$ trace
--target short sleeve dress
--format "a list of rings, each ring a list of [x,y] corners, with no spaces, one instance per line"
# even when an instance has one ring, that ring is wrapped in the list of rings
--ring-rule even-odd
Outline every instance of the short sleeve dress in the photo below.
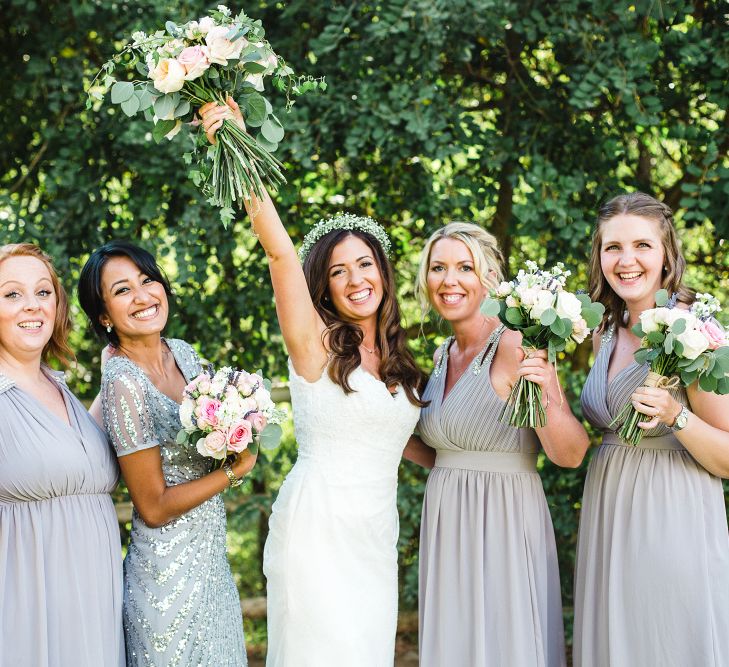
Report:
[[[729,535],[721,480],[700,466],[664,424],[646,433],[638,446],[627,445],[616,436],[612,422],[648,373],[647,366],[631,363],[608,383],[608,369],[615,340],[613,329],[607,330],[581,396],[584,414],[590,423],[604,432],[601,446],[592,456],[586,480],[580,521],[575,580],[574,667],[726,667],[729,663]],[[688,403],[684,388],[674,390],[674,397],[684,404]]]
[[[147,526],[137,512],[133,512],[130,542],[124,564],[124,628],[128,667],[242,667],[247,665],[239,597],[227,559],[226,546],[226,514],[222,496],[217,495],[164,526],[157,528]],[[201,456],[193,446],[176,444],[176,436],[180,429],[179,404],[160,392],[139,367],[126,357],[110,358],[105,367],[102,382],[102,404],[105,424],[119,458],[152,447],[159,446],[165,483],[170,486],[197,479],[213,470],[212,459]],[[200,360],[194,350],[184,341],[171,339],[166,341],[185,380],[189,382],[201,372]]]
[[[62,374],[43,369],[59,385],[70,423],[66,423],[7,377],[0,374],[0,667],[122,667],[124,663],[124,642],[122,630],[122,566],[118,522],[110,494],[118,482],[118,464],[106,436],[64,383]]]

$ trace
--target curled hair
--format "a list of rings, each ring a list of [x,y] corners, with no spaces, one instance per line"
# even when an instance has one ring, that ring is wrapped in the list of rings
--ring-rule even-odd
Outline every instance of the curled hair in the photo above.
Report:
[[[670,208],[650,195],[640,192],[619,195],[611,199],[600,207],[593,236],[589,268],[589,280],[590,296],[592,300],[601,302],[605,307],[605,312],[599,329],[604,330],[611,323],[623,324],[626,314],[626,304],[614,291],[603,274],[601,264],[602,229],[605,223],[617,215],[633,215],[658,222],[664,254],[664,268],[661,286],[670,294],[677,293],[679,301],[690,305],[694,300],[694,292],[683,284],[686,263],[674,225],[673,214]]]
[[[473,258],[474,269],[484,287],[490,288],[494,286],[494,280],[488,275],[493,270],[496,274],[496,282],[503,281],[503,255],[498,245],[497,238],[477,224],[457,221],[448,224],[432,233],[422,250],[418,272],[416,286],[416,296],[420,304],[423,317],[427,314],[432,305],[428,294],[427,279],[432,249],[437,242],[443,239],[454,239],[463,242],[469,250]]]
[[[415,362],[406,344],[406,334],[401,324],[401,315],[397,299],[392,267],[379,243],[371,234],[358,230],[347,230],[337,229],[326,234],[313,245],[303,263],[303,270],[314,306],[326,326],[324,335],[328,337],[328,347],[333,355],[327,369],[330,379],[337,384],[348,394],[353,391],[349,382],[349,376],[362,362],[359,347],[363,341],[364,333],[360,326],[344,320],[336,310],[329,293],[329,265],[334,248],[347,237],[354,236],[365,242],[370,249],[382,279],[383,295],[378,311],[375,343],[381,351],[379,371],[382,380],[387,386],[398,384],[402,387],[411,403],[422,407],[424,403],[417,397],[424,387],[425,377]]]
[[[51,338],[46,344],[42,352],[42,359],[46,364],[52,357],[68,368],[75,360],[75,356],[68,344],[68,337],[71,327],[71,321],[67,295],[60,281],[49,256],[36,245],[30,243],[7,244],[0,247],[0,263],[11,257],[32,257],[42,262],[46,267],[50,275],[51,283],[56,296],[56,313]]]
[[[80,304],[87,316],[91,326],[99,338],[115,347],[119,346],[120,341],[114,327],[109,333],[101,322],[101,317],[107,313],[102,291],[102,276],[103,268],[111,257],[127,257],[147,276],[162,285],[169,301],[172,294],[169,282],[152,255],[147,251],[127,241],[120,240],[106,243],[92,253],[83,267],[80,274],[78,286],[78,296]]]

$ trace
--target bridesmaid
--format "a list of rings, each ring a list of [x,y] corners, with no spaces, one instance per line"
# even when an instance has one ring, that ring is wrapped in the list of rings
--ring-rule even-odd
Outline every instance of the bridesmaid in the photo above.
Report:
[[[117,520],[110,494],[118,482],[118,466],[104,433],[64,383],[63,373],[50,370],[46,364],[52,357],[66,365],[73,356],[66,342],[70,324],[67,298],[47,255],[32,243],[0,246],[0,666],[71,667],[124,666],[124,645],[121,624],[121,549]]]
[[[469,665],[524,667],[560,667],[565,665],[561,595],[553,527],[536,464],[540,441],[548,457],[559,466],[578,467],[588,446],[588,436],[563,400],[554,367],[547,363],[544,350],[523,359],[520,334],[505,329],[496,318],[482,316],[480,305],[502,274],[501,255],[494,237],[476,224],[453,222],[432,234],[422,253],[418,278],[418,292],[425,311],[431,306],[451,325],[453,335],[434,353],[434,368],[423,398],[431,403],[422,410],[418,429],[424,442],[436,450],[435,466],[428,478],[422,516],[420,550],[420,665],[426,667]],[[512,387],[520,376],[542,385],[546,396],[548,425],[536,431],[515,429],[500,422],[498,418]]]
[[[127,242],[115,240],[94,251],[80,273],[79,300],[97,333],[115,348],[115,353],[104,365],[101,394],[104,423],[119,458],[120,467],[134,504],[130,542],[124,565],[124,629],[129,667],[156,667],[205,665],[243,667],[246,659],[239,598],[226,557],[226,515],[220,491],[239,484],[242,477],[251,470],[256,458],[245,451],[232,464],[213,470],[212,459],[203,457],[193,448],[176,444],[175,439],[180,428],[179,405],[185,385],[201,372],[200,359],[191,346],[182,340],[161,338],[168,318],[170,287],[150,253]]]
[[[590,269],[591,296],[606,306],[601,338],[594,338],[595,360],[582,394],[583,413],[594,426],[603,431],[602,443],[591,459],[585,488],[579,535],[575,584],[574,663],[576,667],[670,665],[685,667],[716,667],[729,665],[729,540],[721,477],[729,477],[729,397],[701,391],[694,385],[672,391],[641,386],[648,370],[632,358],[641,341],[631,331],[642,311],[654,307],[654,294],[660,287],[678,295],[679,307],[687,307],[694,297],[681,283],[686,264],[679,247],[670,209],[647,194],[633,193],[615,197],[600,209],[593,239]],[[628,400],[647,417],[640,427],[647,431],[637,448],[618,440],[611,422]]]

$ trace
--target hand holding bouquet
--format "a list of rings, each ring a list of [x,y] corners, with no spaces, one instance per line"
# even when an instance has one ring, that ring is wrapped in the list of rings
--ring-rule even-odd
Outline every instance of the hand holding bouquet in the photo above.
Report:
[[[726,332],[713,316],[721,309],[718,300],[710,294],[697,294],[696,300],[689,309],[677,308],[665,290],[660,290],[655,297],[657,307],[641,312],[639,323],[631,329],[641,340],[641,347],[633,354],[638,364],[648,363],[650,368],[644,386],[669,389],[680,385],[687,386],[697,381],[700,389],[720,394],[729,394],[729,343]],[[637,425],[644,419],[644,415],[628,402],[612,423],[622,424],[617,435],[628,444],[638,445],[646,430]]]
[[[258,373],[253,374],[224,367],[214,374],[211,369],[204,372],[186,386],[179,412],[183,428],[177,435],[177,444],[194,443],[198,452],[202,455],[223,461],[228,456],[237,454],[247,449],[256,454],[259,442],[264,449],[272,449],[278,446],[282,432],[280,424],[286,416],[286,412],[275,407],[270,395],[270,383]]]
[[[234,17],[226,6],[219,5],[209,16],[181,24],[168,21],[164,29],[149,35],[135,31],[130,42],[104,65],[89,86],[87,108],[91,108],[110,88],[112,100],[129,118],[140,112],[155,125],[151,135],[158,142],[165,137],[172,139],[185,123],[194,122],[196,109],[209,102],[224,104],[230,95],[239,102],[249,128],[259,128],[256,136],[252,136],[231,122],[224,123],[215,146],[208,146],[201,132],[197,131],[195,152],[183,155],[187,164],[195,164],[189,175],[197,186],[201,186],[210,203],[221,208],[221,218],[226,225],[234,216],[233,202],[241,208],[243,199],[254,193],[259,197],[263,196],[264,183],[275,187],[285,182],[281,164],[272,154],[284,136],[284,129],[269,100],[264,95],[266,78],[271,76],[273,86],[286,94],[288,108],[293,104],[291,96],[326,87],[324,80],[296,76],[266,40],[263,25],[242,13]],[[142,76],[131,81],[117,81],[113,75],[118,64]]]
[[[593,303],[587,295],[571,293],[565,290],[566,279],[570,274],[560,262],[549,271],[540,270],[535,262],[527,261],[527,269],[519,271],[515,280],[501,283],[483,303],[482,312],[488,316],[498,316],[507,328],[521,332],[523,337],[522,345],[527,356],[534,350],[546,349],[549,362],[554,363],[558,352],[565,350],[567,341],[571,339],[578,343],[583,342],[592,329],[600,323],[605,308],[599,303]],[[546,415],[542,400],[542,391],[540,385],[520,377],[512,389],[509,399],[500,417],[501,421],[519,428],[536,428],[546,426]]]

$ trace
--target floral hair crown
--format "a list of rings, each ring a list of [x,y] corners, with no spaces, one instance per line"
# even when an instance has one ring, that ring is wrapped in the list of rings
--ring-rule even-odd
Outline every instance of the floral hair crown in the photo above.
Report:
[[[378,241],[387,256],[391,247],[391,242],[384,228],[372,218],[365,216],[359,216],[349,213],[339,213],[333,217],[320,220],[306,235],[298,253],[302,263],[317,242],[328,233],[337,230],[356,230],[368,233]]]

